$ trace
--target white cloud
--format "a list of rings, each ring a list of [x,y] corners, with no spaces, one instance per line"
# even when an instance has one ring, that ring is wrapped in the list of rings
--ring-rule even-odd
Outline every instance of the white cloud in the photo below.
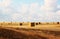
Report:
[[[43,9],[44,7],[45,11],[51,11],[49,12],[54,11],[52,12],[56,11],[57,7],[57,0],[44,0],[44,4]]]
[[[46,14],[51,13],[55,13],[57,9],[57,0],[44,0],[44,5],[41,6],[40,10],[41,12]]]
[[[41,6],[40,10],[42,13],[44,17],[43,19],[46,21],[54,21],[58,20],[56,16],[58,16],[57,12],[56,14],[57,10],[57,0],[44,0],[44,4],[45,5]]]
[[[28,13],[27,12],[29,7],[28,4],[21,4],[17,6],[17,10],[16,11],[22,14]]]
[[[11,0],[4,0],[0,2],[0,6],[2,6],[2,9],[1,9],[3,13],[3,14],[8,14],[11,15],[11,18],[12,20],[16,20],[17,21],[17,20],[20,20],[20,21],[40,21],[41,20],[41,21],[54,21],[56,17],[57,18],[56,21],[59,18],[58,15],[60,14],[60,10],[57,10],[58,8],[60,8],[60,6],[57,7],[57,0],[44,0],[44,5],[40,6],[39,3],[35,2],[35,3],[31,3],[31,4],[24,4],[24,3],[23,4],[15,5],[13,4],[11,5]],[[57,10],[57,13],[56,10]],[[10,6],[8,7],[8,6]],[[56,16],[57,16],[57,17]],[[58,17],[58,18],[57,17]]]
[[[15,11],[19,13],[14,14],[12,14],[12,19],[16,19],[14,20],[18,19],[21,20],[19,19],[21,14],[22,17],[23,15],[22,20],[23,22],[24,20],[27,21],[32,21],[32,19],[36,19],[31,17],[35,14],[38,14],[38,11],[40,7],[38,3],[31,3],[30,5],[26,4],[21,4],[20,7]],[[16,17],[14,16],[17,14],[18,14]]]
[[[60,10],[59,11],[58,9],[57,14],[60,15]]]
[[[58,5],[57,8],[60,8],[60,5]]]
[[[0,14],[6,14],[4,15],[9,14],[11,13],[11,9],[9,7],[11,3],[11,0],[0,0],[0,10],[3,12]]]
[[[22,4],[21,7],[21,13],[24,13],[22,14],[27,13],[28,9],[28,4]]]
[[[17,19],[20,20],[20,17],[22,19],[22,21],[40,21],[41,20],[41,21],[54,21],[53,19],[57,18],[55,16],[56,14],[55,13],[56,13],[57,6],[56,6],[57,4],[56,4],[57,3],[56,0],[55,1],[52,1],[52,0],[49,1],[45,1],[45,4],[44,5],[40,7],[38,3],[32,3],[29,6],[28,4],[21,4],[20,7],[17,9],[16,12],[19,12],[19,13],[16,13],[16,14],[14,13],[14,14],[12,14],[12,18],[13,20],[17,20]],[[41,13],[39,12],[39,9],[40,9]],[[51,6],[52,4],[53,6]],[[23,17],[21,17],[22,15]],[[53,2],[51,3],[51,2]],[[48,4],[47,4],[48,3]],[[48,5],[48,6],[47,5]],[[28,13],[28,14],[27,13]]]
[[[56,6],[58,0],[44,0],[45,5],[49,7],[50,6]]]
[[[0,6],[5,7],[9,5],[10,5],[11,0],[0,0],[1,2],[0,1]]]
[[[57,6],[57,11],[60,10],[60,5]]]
[[[11,15],[12,20],[16,21],[23,19],[23,15],[22,15],[18,13],[15,13]],[[22,21],[23,21],[24,20],[22,20]]]
[[[2,8],[2,14],[8,14],[8,15],[13,13],[11,13],[12,9],[8,8]]]
[[[31,3],[29,9],[29,14],[34,14],[38,13],[39,9],[39,7],[40,7],[38,3]]]

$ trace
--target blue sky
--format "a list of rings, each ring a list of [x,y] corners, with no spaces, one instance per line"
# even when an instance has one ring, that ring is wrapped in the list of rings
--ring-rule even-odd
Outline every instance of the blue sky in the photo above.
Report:
[[[0,0],[0,21],[10,21],[23,22],[41,22],[39,21],[44,22],[55,22],[59,21],[60,23],[60,0]]]

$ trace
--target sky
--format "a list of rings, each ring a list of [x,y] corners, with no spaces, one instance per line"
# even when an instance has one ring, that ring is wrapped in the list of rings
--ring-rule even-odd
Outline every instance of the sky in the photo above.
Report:
[[[22,22],[60,22],[60,0],[0,0],[0,21],[9,21]]]

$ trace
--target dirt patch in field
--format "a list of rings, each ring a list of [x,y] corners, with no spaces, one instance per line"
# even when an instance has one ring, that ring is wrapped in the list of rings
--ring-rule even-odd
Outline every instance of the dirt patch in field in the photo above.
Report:
[[[4,29],[0,29],[0,39],[4,38],[2,39],[6,38],[7,39],[48,39],[46,38],[36,34],[32,34],[34,33],[30,34],[28,32],[29,35],[26,34],[28,33],[18,32],[12,30]]]
[[[11,28],[11,29],[0,28],[0,39],[60,39],[60,30],[59,32],[55,31],[57,32],[53,31],[50,31],[37,29],[22,29],[24,28],[17,29],[19,28],[15,29]]]

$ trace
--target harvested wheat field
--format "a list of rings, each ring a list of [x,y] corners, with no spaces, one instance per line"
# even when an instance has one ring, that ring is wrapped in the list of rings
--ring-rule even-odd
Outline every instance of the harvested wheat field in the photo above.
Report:
[[[36,29],[32,29],[20,28],[1,28],[0,26],[0,39],[60,39],[60,31],[52,31],[44,30]]]

